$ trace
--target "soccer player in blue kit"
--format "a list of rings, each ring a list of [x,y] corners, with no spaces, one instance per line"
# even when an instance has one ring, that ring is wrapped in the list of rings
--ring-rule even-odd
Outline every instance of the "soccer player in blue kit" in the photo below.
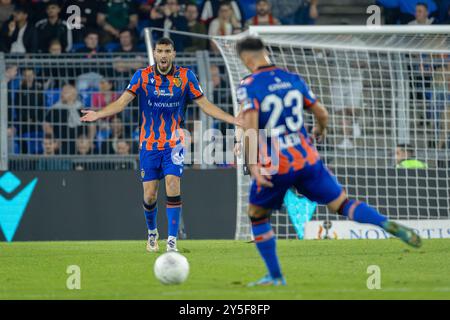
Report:
[[[140,139],[140,165],[144,196],[143,204],[148,230],[147,250],[151,252],[159,251],[157,224],[157,196],[159,180],[164,177],[165,181],[167,201],[166,210],[168,221],[168,232],[167,251],[178,251],[176,244],[182,204],[180,190],[180,179],[182,175],[184,162],[183,135],[180,127],[184,117],[183,111],[188,99],[196,102],[203,112],[217,119],[236,125],[242,125],[242,121],[223,111],[208,100],[204,95],[201,87],[194,73],[190,69],[174,65],[175,53],[173,41],[168,38],[161,38],[156,42],[154,50],[155,65],[137,71],[126,89],[119,99],[99,111],[84,110],[85,115],[80,120],[90,122],[119,113],[137,96],[139,96],[139,110],[141,118]]]
[[[247,163],[252,179],[250,190],[248,215],[251,221],[255,244],[268,270],[268,274],[258,281],[249,284],[250,286],[261,285],[282,285],[286,283],[282,273],[276,252],[275,236],[269,220],[271,211],[280,208],[286,191],[292,187],[312,201],[327,205],[329,210],[356,222],[373,224],[378,226],[412,246],[419,247],[422,239],[412,230],[391,220],[363,202],[348,199],[344,190],[333,175],[324,165],[303,124],[303,108],[313,114],[316,121],[312,134],[317,141],[322,140],[326,132],[328,117],[327,110],[308,87],[303,78],[298,75],[271,65],[267,52],[262,41],[258,38],[248,37],[238,41],[237,51],[243,63],[252,73],[243,79],[237,91],[237,97],[244,113],[244,137],[246,146],[245,151],[246,160],[255,159],[255,161]],[[268,172],[268,166],[260,158],[272,158],[271,168],[277,162],[277,172]],[[260,134],[261,129],[266,129],[269,133],[265,139]],[[270,135],[275,136],[278,143],[269,143]],[[257,138],[250,142],[251,131],[258,132],[252,136]],[[257,150],[257,156],[251,155],[250,149]]]

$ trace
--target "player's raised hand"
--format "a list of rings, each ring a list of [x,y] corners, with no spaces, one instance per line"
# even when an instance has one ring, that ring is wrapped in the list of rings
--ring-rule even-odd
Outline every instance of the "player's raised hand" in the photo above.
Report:
[[[273,183],[269,180],[271,180],[271,176],[269,175],[262,175],[260,169],[257,165],[250,165],[249,168],[251,175],[256,181],[258,185],[271,188],[273,187]]]
[[[83,122],[93,122],[99,119],[98,113],[96,111],[90,110],[81,110],[81,111],[84,115],[79,119]]]

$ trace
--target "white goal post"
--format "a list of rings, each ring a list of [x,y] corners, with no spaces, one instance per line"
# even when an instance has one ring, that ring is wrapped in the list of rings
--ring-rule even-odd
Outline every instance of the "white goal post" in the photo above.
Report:
[[[231,84],[235,114],[239,111],[235,92],[240,80],[249,73],[241,62],[236,51],[236,42],[248,34],[258,35],[264,40],[272,62],[278,66],[301,74],[330,112],[330,125],[327,140],[318,147],[323,160],[337,176],[351,198],[355,198],[368,202],[393,219],[414,220],[450,220],[450,26],[382,26],[376,27],[354,26],[260,26],[251,28],[247,33],[214,39],[225,60]],[[250,178],[243,175],[242,165],[237,168],[237,206],[236,239],[251,239],[251,231],[247,213]],[[273,214],[272,222],[278,238],[295,238],[296,234],[291,226],[284,209]],[[334,220],[342,218],[328,213],[323,206],[319,206],[314,219],[321,220]],[[305,127],[312,128],[312,117],[305,117]]]

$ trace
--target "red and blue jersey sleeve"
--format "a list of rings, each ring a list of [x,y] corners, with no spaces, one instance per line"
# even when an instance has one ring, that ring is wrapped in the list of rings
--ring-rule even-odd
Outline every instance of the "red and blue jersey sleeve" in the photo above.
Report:
[[[308,86],[305,81],[302,77],[298,76],[299,82],[300,92],[302,93],[304,102],[304,106],[308,108],[315,104],[317,101],[318,100],[316,96]]]
[[[203,96],[203,91],[198,80],[196,76],[192,70],[188,70],[187,74],[188,80],[188,94],[190,99],[193,100],[197,99]]]
[[[242,80],[241,83],[236,92],[236,96],[239,104],[240,105],[242,110],[244,111],[253,110],[258,110],[259,108],[259,103],[256,97],[253,93],[251,88],[252,87],[248,85],[253,81],[253,78],[249,77]]]
[[[137,70],[139,71],[136,71],[131,80],[129,84],[126,89],[127,91],[137,95],[140,93],[142,86],[142,81],[141,76],[142,70]]]

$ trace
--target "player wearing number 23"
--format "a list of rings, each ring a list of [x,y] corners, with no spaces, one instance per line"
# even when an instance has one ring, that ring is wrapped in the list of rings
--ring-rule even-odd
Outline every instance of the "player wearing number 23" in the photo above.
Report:
[[[252,230],[256,246],[265,263],[268,274],[250,285],[282,285],[286,283],[282,274],[275,248],[276,246],[275,236],[270,223],[270,214],[273,209],[280,209],[286,191],[292,187],[311,201],[326,205],[331,212],[335,212],[359,223],[369,223],[380,227],[412,246],[417,247],[421,245],[420,237],[411,229],[392,221],[364,202],[348,199],[345,191],[334,176],[323,164],[303,124],[303,110],[309,111],[314,115],[315,123],[313,134],[318,142],[324,139],[328,122],[328,112],[308,87],[303,78],[297,74],[271,65],[268,52],[260,39],[249,37],[238,41],[237,50],[243,63],[253,74],[243,79],[236,95],[244,113],[244,126],[246,141],[245,154],[253,180],[250,191],[248,212],[252,225]],[[258,150],[257,161],[253,161],[250,150]],[[257,139],[247,139],[258,129]]]

